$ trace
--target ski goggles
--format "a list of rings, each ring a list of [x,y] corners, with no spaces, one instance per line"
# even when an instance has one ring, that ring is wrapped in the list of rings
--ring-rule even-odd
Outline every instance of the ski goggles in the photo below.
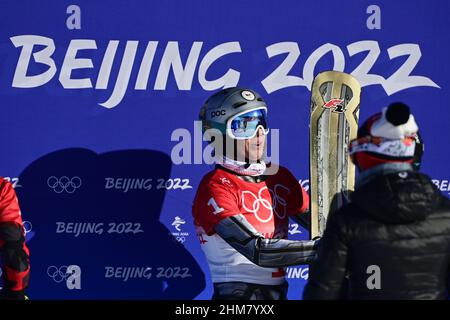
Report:
[[[403,138],[405,139],[390,139],[378,137],[366,136],[361,138],[353,140],[349,146],[349,154],[352,155],[359,152],[368,152],[375,153],[390,157],[413,157],[415,153],[416,140],[414,136]]]
[[[241,140],[254,138],[259,128],[262,128],[265,135],[269,133],[269,129],[267,125],[267,111],[266,107],[261,107],[249,111],[245,111],[237,114],[230,118],[227,122],[227,133],[231,138]]]

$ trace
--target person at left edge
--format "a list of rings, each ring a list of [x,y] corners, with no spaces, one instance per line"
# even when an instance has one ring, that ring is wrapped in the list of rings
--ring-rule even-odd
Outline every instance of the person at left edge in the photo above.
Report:
[[[25,240],[25,231],[23,225],[20,208],[16,194],[11,183],[0,176],[0,248],[2,259],[3,283],[3,288],[0,293],[0,300],[23,300],[27,299],[25,293],[29,283],[30,268],[29,257],[29,250],[26,245]]]
[[[193,215],[200,241],[208,262],[214,286],[213,300],[285,300],[287,292],[284,266],[308,264],[314,260],[317,241],[295,241],[287,239],[289,218],[293,218],[304,227],[308,228],[308,216],[309,196],[288,169],[265,161],[266,136],[269,131],[267,123],[267,106],[263,98],[254,90],[242,88],[227,88],[216,93],[209,98],[199,114],[205,132],[210,129],[216,129],[215,143],[220,138],[224,144],[215,148],[216,168],[204,176],[198,188],[193,205]]]

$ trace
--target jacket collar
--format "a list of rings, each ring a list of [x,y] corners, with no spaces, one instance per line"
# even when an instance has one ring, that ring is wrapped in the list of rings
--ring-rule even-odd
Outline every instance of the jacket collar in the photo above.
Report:
[[[413,171],[412,166],[408,163],[402,163],[398,162],[394,163],[390,162],[392,163],[387,163],[379,165],[364,171],[360,173],[356,180],[356,183],[355,187],[357,188],[365,184],[377,176],[381,175],[385,175],[402,171]]]

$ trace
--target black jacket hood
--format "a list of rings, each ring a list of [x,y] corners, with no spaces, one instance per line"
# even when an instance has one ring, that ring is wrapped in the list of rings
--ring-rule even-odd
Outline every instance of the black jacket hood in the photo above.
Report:
[[[423,174],[412,171],[404,171],[400,172],[376,176],[366,183],[357,188],[352,195],[352,202],[361,208],[365,213],[377,220],[390,224],[397,224],[410,223],[423,220],[439,205],[440,193],[429,177]]]

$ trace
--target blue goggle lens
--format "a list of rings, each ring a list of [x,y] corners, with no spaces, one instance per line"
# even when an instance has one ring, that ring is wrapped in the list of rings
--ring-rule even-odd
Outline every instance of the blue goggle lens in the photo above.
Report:
[[[267,134],[269,130],[267,124],[267,113],[265,109],[260,109],[256,110],[253,110],[235,117],[231,120],[230,129],[232,136],[239,138],[251,138],[256,135],[257,130],[260,126],[264,129],[264,133]]]

